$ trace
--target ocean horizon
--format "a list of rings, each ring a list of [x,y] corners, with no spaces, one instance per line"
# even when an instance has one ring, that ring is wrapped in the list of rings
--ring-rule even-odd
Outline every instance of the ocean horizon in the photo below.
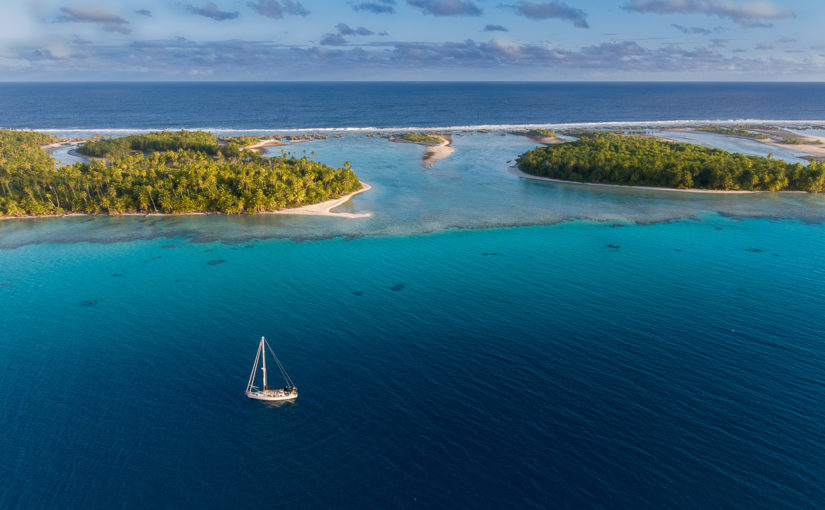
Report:
[[[538,143],[511,131],[526,128],[642,128],[647,134],[804,164],[804,153],[719,134],[678,129],[686,125],[754,124],[825,136],[825,83],[0,83],[0,125],[72,137],[113,136],[167,129],[204,129],[228,135],[325,131],[329,137],[265,149],[265,157],[285,152],[340,167],[347,163],[370,188],[334,210],[372,215],[358,218],[276,215],[237,215],[32,218],[0,222],[0,508],[188,507],[378,508],[819,508],[825,499],[825,341],[825,198],[808,193],[727,195],[530,182],[507,171],[517,157]],[[250,400],[243,395],[260,337],[265,335],[299,389],[298,400],[276,405]],[[424,146],[389,142],[374,133],[432,129],[451,133],[453,152],[430,167],[423,166]],[[74,162],[66,147],[53,154],[61,162]]]

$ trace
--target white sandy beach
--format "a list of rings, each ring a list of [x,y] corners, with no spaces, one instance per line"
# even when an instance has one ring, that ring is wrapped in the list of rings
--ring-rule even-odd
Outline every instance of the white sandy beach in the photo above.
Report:
[[[767,135],[771,137],[770,139],[757,139],[757,141],[766,145],[777,147],[812,156],[818,159],[825,159],[825,140],[819,137],[797,133],[777,128],[754,129],[753,130]],[[782,143],[791,138],[807,143],[797,144]]]
[[[282,214],[305,215],[337,217],[348,218],[364,218],[373,216],[371,212],[359,213],[332,212],[333,209],[345,203],[355,195],[362,193],[371,189],[370,185],[362,182],[362,188],[339,198],[319,203],[293,208],[285,209],[274,211],[267,211],[257,214]],[[16,216],[0,216],[0,220],[48,218],[60,218],[84,216],[95,216],[87,213],[66,213],[68,214],[34,216],[30,215]],[[118,216],[186,216],[199,215],[220,214],[222,213],[204,212],[193,212],[169,214],[165,213],[151,213],[129,212],[119,214]],[[98,216],[106,216],[104,213]]]
[[[275,146],[285,146],[289,144],[273,138],[269,138],[271,139],[266,139],[254,144],[244,147],[244,149],[260,153],[264,152],[266,147]]]
[[[769,193],[809,193],[805,191],[776,191],[778,192],[764,191],[734,190],[715,190],[697,189],[693,188],[687,189],[626,185],[569,181],[531,175],[523,172],[515,166],[508,167],[508,172],[518,177],[528,180],[540,182],[548,182],[587,186],[644,190],[709,194],[746,194]]]
[[[333,209],[345,203],[356,195],[372,189],[370,185],[362,182],[362,188],[356,191],[343,196],[337,199],[330,200],[323,202],[299,207],[267,212],[263,214],[283,214],[302,215],[325,216],[349,218],[363,218],[372,216],[372,212],[358,213],[332,212]]]
[[[447,157],[454,152],[454,148],[451,147],[452,139],[451,135],[434,135],[442,139],[440,144],[436,146],[428,146],[425,154],[423,158],[423,166],[426,168],[431,168],[439,161]]]

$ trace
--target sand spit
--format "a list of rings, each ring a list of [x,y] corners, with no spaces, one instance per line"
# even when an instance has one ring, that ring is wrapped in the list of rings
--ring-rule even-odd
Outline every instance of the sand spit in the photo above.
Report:
[[[315,204],[263,213],[264,214],[284,214],[301,215],[324,216],[351,218],[364,218],[373,216],[371,212],[357,213],[332,212],[333,209],[345,203],[356,195],[372,189],[370,185],[362,182],[362,188],[339,198]]]
[[[434,146],[428,146],[424,156],[423,157],[422,165],[426,168],[431,168],[439,161],[447,157],[454,152],[454,148],[451,146],[452,142],[452,135],[435,135],[442,139],[441,144]]]

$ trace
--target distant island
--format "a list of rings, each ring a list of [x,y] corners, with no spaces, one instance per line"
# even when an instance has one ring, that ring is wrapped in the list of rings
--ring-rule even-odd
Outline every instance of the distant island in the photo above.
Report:
[[[454,150],[451,146],[452,142],[452,135],[429,132],[424,133],[412,132],[407,132],[386,136],[389,141],[400,143],[411,143],[426,146],[427,148],[422,160],[422,165],[426,168],[431,168],[439,161],[452,154]]]
[[[825,192],[825,163],[812,161],[806,166],[799,163],[794,164],[770,158],[731,153],[723,150],[690,144],[664,141],[646,136],[623,135],[605,132],[579,132],[577,141],[536,148],[517,158],[517,168],[530,176],[566,181],[634,186],[727,191],[796,191]]]
[[[55,160],[41,148],[60,141],[53,136],[32,131],[0,130],[0,216],[36,216],[78,214],[176,214],[199,213],[253,214],[300,207],[336,199],[365,189],[348,164],[338,169],[307,159],[286,156],[264,157],[244,147],[261,141],[248,137],[223,138],[201,131],[158,132],[85,142],[76,149],[78,153],[95,158],[87,162],[58,167]]]

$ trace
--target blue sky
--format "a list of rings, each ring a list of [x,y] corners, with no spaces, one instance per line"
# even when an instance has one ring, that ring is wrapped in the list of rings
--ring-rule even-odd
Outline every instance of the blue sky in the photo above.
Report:
[[[825,17],[825,2],[818,0],[601,0],[586,1],[502,0],[151,0],[94,1],[74,0],[11,0],[0,17],[0,80],[549,80],[742,80],[825,81],[825,33],[820,26]]]

